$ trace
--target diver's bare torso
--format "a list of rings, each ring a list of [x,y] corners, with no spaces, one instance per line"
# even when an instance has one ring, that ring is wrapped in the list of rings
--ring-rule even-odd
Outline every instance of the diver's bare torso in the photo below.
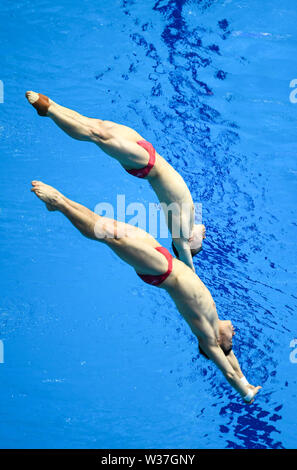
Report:
[[[218,328],[218,317],[215,304],[209,291],[197,275],[187,266],[182,262],[177,259],[173,258],[172,272],[160,286],[166,290],[173,300],[179,311],[188,323],[194,334],[200,339],[210,337],[218,339],[219,335]],[[161,246],[150,234],[139,228],[104,217],[99,219],[94,230],[97,238],[107,243],[112,250],[123,260],[132,266],[138,272],[145,274],[153,274],[166,272],[168,267],[168,263],[164,256],[160,255],[155,248]],[[144,265],[148,269],[142,269]]]
[[[190,228],[190,233],[194,223],[194,206],[192,197],[188,188],[180,174],[161,156],[156,151],[156,160],[154,166],[146,178],[149,182],[158,197],[159,201],[169,206],[172,202],[177,203],[182,213],[182,216],[187,219],[184,223],[185,227]],[[144,140],[142,136],[134,130],[126,126],[117,124],[110,121],[102,121],[105,131],[99,139],[97,145],[105,152],[117,160],[126,169],[133,169],[145,167],[148,161],[148,154],[146,150],[137,144],[137,141]],[[169,228],[172,233],[172,224],[178,221],[171,221],[169,216]]]
[[[145,282],[164,288],[173,299],[179,311],[187,322],[200,343],[203,350],[222,372],[228,381],[247,403],[251,403],[261,387],[254,387],[248,384],[243,375],[237,360],[232,350],[232,339],[234,332],[226,329],[221,338],[222,324],[218,318],[215,305],[209,291],[195,273],[181,261],[172,258],[169,252],[164,248],[149,234],[138,228],[124,224],[112,219],[107,219],[96,214],[85,207],[69,199],[54,188],[39,181],[32,181],[32,191],[44,202],[50,211],[58,211],[65,215],[78,230],[86,237],[106,243],[126,262],[131,265]],[[227,359],[227,353],[231,355]]]
[[[208,289],[200,279],[188,266],[176,259],[173,259],[173,269],[171,274],[161,286],[169,293],[181,315],[185,318],[191,329],[196,336],[201,339],[208,337],[216,338],[218,340],[219,336],[218,323],[218,317],[216,307],[212,297]]]
[[[147,151],[136,143],[138,141],[145,140],[138,132],[126,126],[109,121],[102,121],[101,124],[104,125],[105,131],[98,143],[99,147],[111,156],[119,161],[122,166],[127,169],[134,169],[146,166],[148,158]],[[156,161],[154,166],[147,177],[159,197],[159,200],[163,201],[168,204],[173,201],[193,203],[190,192],[180,174],[162,157],[156,151]]]
[[[109,121],[85,117],[70,109],[57,104],[47,97],[39,93],[29,91],[25,94],[28,100],[40,115],[49,117],[66,133],[77,140],[93,142],[110,156],[118,160],[125,169],[135,176],[148,179],[161,204],[172,239],[176,255],[194,271],[194,266],[192,257],[199,252],[202,247],[202,241],[205,237],[205,227],[201,224],[194,224],[194,204],[189,190],[181,175],[163,158],[155,151],[152,145],[148,142],[135,130],[126,126]]]

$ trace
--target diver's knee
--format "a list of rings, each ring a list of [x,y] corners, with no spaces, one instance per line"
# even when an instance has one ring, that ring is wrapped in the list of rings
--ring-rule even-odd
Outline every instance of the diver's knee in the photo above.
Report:
[[[94,234],[96,238],[100,241],[105,243],[111,246],[120,245],[122,241],[124,233],[122,235],[121,231],[115,222],[99,217],[94,225]]]
[[[102,120],[96,118],[95,122],[90,125],[89,132],[92,139],[99,142],[108,140],[110,137],[110,135],[108,131],[106,126]]]

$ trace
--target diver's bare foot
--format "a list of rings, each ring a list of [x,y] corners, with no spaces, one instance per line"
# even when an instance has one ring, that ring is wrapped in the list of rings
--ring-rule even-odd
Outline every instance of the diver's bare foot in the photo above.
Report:
[[[48,210],[53,211],[58,210],[62,208],[64,204],[64,199],[61,193],[54,188],[39,181],[32,181],[32,186],[31,191],[35,193],[38,198],[45,202],[46,206]]]
[[[49,108],[52,103],[52,101],[46,96],[42,94],[31,91],[27,91],[25,95],[28,101],[37,111],[40,116],[47,116]]]

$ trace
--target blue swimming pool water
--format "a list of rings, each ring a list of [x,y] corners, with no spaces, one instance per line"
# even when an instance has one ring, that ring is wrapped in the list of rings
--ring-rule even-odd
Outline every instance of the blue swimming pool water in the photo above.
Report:
[[[1,226],[1,261],[0,338],[4,343],[5,361],[0,367],[0,447],[7,448],[296,448],[296,364],[290,361],[290,343],[296,336],[296,234],[297,220],[296,105],[290,101],[290,81],[296,77],[296,14],[294,1],[220,0],[147,0],[69,1],[2,0],[0,8],[1,79],[4,85],[4,103],[0,103],[1,162],[0,222]],[[132,178],[93,145],[71,140],[46,119],[39,118],[27,104],[23,96],[26,89],[38,90],[87,115],[122,122],[138,129],[184,177],[196,202],[202,203],[207,235],[204,250],[196,261],[197,272],[213,294],[221,319],[232,319],[237,329],[234,347],[249,381],[264,386],[253,406],[244,406],[216,370],[197,354],[197,344],[165,293],[142,283],[129,268],[104,247],[82,238],[61,215],[49,214],[29,190],[31,179],[40,179],[58,188],[72,198],[92,208],[100,201],[115,202],[117,194],[125,194],[127,202],[156,202],[155,196],[146,183]]]

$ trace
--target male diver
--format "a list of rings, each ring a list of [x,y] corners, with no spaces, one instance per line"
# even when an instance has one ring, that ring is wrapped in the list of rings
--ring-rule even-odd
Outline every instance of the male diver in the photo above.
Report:
[[[128,224],[104,217],[99,216],[85,207],[67,198],[54,188],[39,181],[33,181],[31,189],[38,198],[42,200],[50,211],[58,211],[65,215],[76,228],[85,236],[93,240],[99,241],[110,247],[120,258],[133,267],[140,278],[147,283],[165,289],[173,300],[178,310],[187,322],[198,341],[200,349],[221,371],[229,383],[241,396],[245,402],[252,403],[261,386],[251,386],[244,377],[232,348],[232,340],[235,333],[231,321],[227,320],[223,321],[219,320],[214,301],[209,291],[197,275],[186,264],[175,258],[150,235],[143,230]]]
[[[205,225],[194,223],[194,206],[191,194],[183,178],[167,161],[156,152],[152,144],[143,139],[141,135],[131,128],[108,121],[86,117],[74,111],[59,105],[46,96],[29,90],[26,94],[28,100],[41,116],[49,116],[65,133],[78,140],[92,142],[96,144],[106,153],[117,160],[127,172],[134,176],[147,179],[155,192],[163,208],[172,209],[165,214],[169,229],[172,235],[174,252],[178,258],[194,270],[192,257],[202,250],[202,242],[205,237]]]

